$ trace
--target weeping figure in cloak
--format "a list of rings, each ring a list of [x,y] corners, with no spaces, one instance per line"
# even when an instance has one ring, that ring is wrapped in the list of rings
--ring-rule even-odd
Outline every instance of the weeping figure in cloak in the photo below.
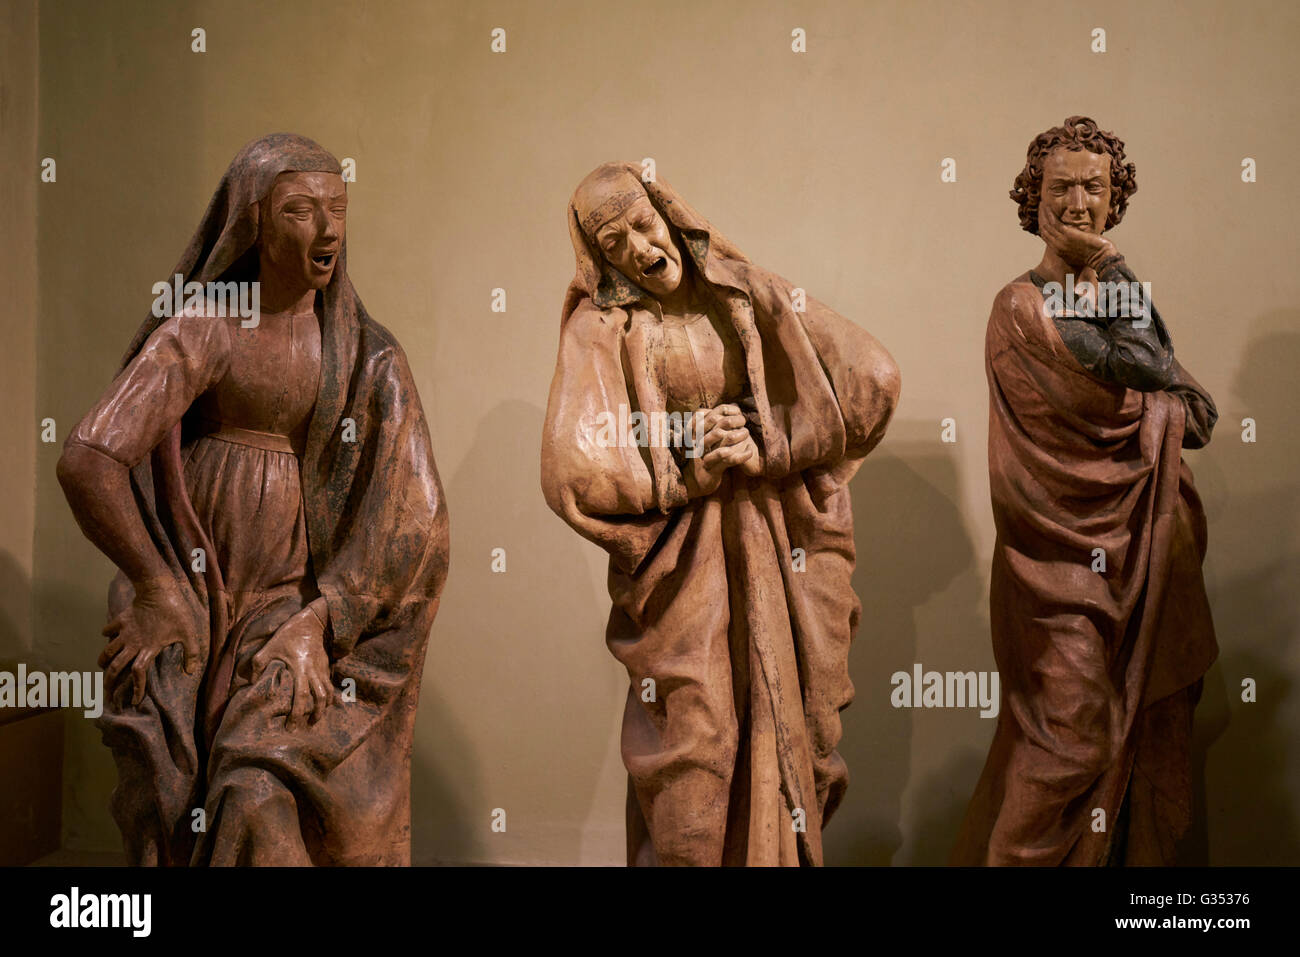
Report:
[[[113,383],[69,437],[57,471],[83,533],[121,570],[110,588],[107,643],[100,658],[111,698],[98,722],[120,773],[111,806],[132,863],[151,865],[400,865],[410,861],[410,751],[425,650],[448,565],[447,515],[423,412],[403,351],[389,332],[368,316],[346,273],[346,191],[338,160],[308,138],[278,133],[250,143],[234,158],[174,273],[196,293],[170,310],[156,306],[133,340]],[[257,289],[261,310],[251,317],[227,306],[248,289]]]
[[[635,164],[610,163],[598,168],[579,185],[567,212],[578,269],[564,301],[558,358],[543,437],[542,483],[547,502],[575,530],[610,553],[608,645],[631,679],[622,729],[622,755],[628,772],[627,857],[631,865],[821,865],[822,831],[846,791],[848,769],[836,750],[841,734],[840,712],[853,698],[847,663],[861,608],[850,584],[855,557],[848,482],[883,434],[898,397],[900,375],[891,357],[873,337],[781,278],[754,265],[660,179],[645,183]],[[685,429],[642,427],[646,421],[686,425]]]

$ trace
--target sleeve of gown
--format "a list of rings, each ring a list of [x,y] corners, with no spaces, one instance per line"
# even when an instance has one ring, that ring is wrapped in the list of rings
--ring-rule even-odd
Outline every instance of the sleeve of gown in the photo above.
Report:
[[[1154,304],[1150,301],[1149,305],[1152,321],[1146,342],[1138,345],[1129,344],[1122,346],[1129,356],[1143,359],[1152,381],[1165,380],[1164,390],[1176,395],[1187,410],[1183,444],[1185,448],[1201,448],[1208,444],[1218,413],[1212,398],[1177,361],[1167,329]],[[1138,283],[1138,279],[1121,257],[1105,267],[1099,277],[1102,281]],[[1166,343],[1167,357],[1151,342],[1152,337]],[[1160,374],[1167,362],[1167,374]],[[1130,365],[1138,364],[1129,359]]]
[[[579,533],[606,550],[627,569],[635,568],[657,541],[668,520],[657,499],[652,473],[640,449],[621,442],[601,442],[602,434],[613,436],[613,428],[604,429],[601,424],[617,420],[619,403],[629,403],[629,393],[621,361],[620,327],[589,303],[579,307],[564,324],[550,395],[542,443],[541,474],[543,492],[550,508]]]
[[[901,384],[900,371],[893,357],[875,337],[857,325],[816,300],[809,298],[803,318],[805,328],[817,351],[837,399],[846,432],[845,458],[859,463],[881,441],[899,399]]]
[[[224,320],[202,316],[184,315],[168,318],[151,334],[138,354],[118,376],[69,437],[68,441],[94,448],[130,469],[150,454],[186,412],[193,401],[222,379],[229,367],[229,334]]]
[[[1177,361],[1167,328],[1153,302],[1147,302],[1151,321],[1145,328],[1135,325],[1137,316],[1106,321],[1101,319],[1056,319],[1064,341],[1079,362],[1099,379],[1120,384],[1139,391],[1168,391],[1179,398],[1186,410],[1184,448],[1201,448],[1207,444],[1218,415],[1211,397]],[[1137,284],[1139,280],[1121,256],[1104,265],[1099,275],[1101,282]]]
[[[1183,404],[1186,410],[1183,447],[1197,449],[1205,447],[1209,442],[1218,417],[1217,409],[1210,394],[1175,360],[1173,380],[1166,390],[1176,396]]]
[[[1167,388],[1173,377],[1174,351],[1168,331],[1153,302],[1148,302],[1150,322],[1141,322],[1145,315],[1135,304],[1130,303],[1129,316],[1056,318],[1056,323],[1063,339],[1073,355],[1089,372],[1102,381],[1115,383],[1140,391],[1157,391]],[[1138,283],[1137,278],[1121,258],[1117,257],[1104,264],[1097,278],[1104,283]]]
[[[790,447],[789,469],[802,472],[827,493],[852,478],[868,453],[881,441],[898,401],[901,385],[899,367],[884,346],[867,331],[812,297],[805,297],[803,312],[790,312],[794,287],[788,280],[754,266],[748,279],[756,310],[763,310],[775,324],[766,327],[783,342],[783,356],[764,347],[768,394],[786,379],[787,408],[780,414]],[[794,323],[802,330],[802,338],[781,327]]]

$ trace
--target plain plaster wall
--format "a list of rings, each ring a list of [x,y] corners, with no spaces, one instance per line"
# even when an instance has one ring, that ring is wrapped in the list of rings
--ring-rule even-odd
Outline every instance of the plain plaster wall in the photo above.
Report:
[[[0,180],[0,240],[5,248],[0,258],[0,287],[5,293],[5,308],[0,313],[0,381],[4,382],[5,415],[0,418],[0,446],[6,450],[4,470],[0,470],[0,495],[4,519],[0,524],[0,662],[32,657],[32,592],[37,450],[34,440],[37,324],[37,199],[40,186],[37,174],[38,5],[36,0],[14,0],[0,7],[0,166],[6,173]]]

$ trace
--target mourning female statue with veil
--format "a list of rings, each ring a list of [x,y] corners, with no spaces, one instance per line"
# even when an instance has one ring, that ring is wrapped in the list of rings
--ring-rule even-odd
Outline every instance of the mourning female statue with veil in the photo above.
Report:
[[[68,438],[59,466],[59,478],[83,533],[120,569],[110,588],[107,642],[100,657],[110,698],[98,723],[119,769],[111,806],[132,863],[157,865],[280,864],[407,864],[410,859],[410,753],[425,650],[448,565],[448,516],[424,415],[404,353],[390,332],[370,317],[347,276],[346,188],[337,159],[306,137],[278,133],[252,142],[235,157],[175,270],[187,288],[257,283],[258,316],[231,315],[206,296],[151,314],[136,334],[111,385]]]
[[[753,264],[660,178],[644,179],[637,165],[612,163],[597,168],[578,186],[568,209],[568,226],[578,266],[563,306],[559,350],[543,436],[542,485],[548,505],[576,531],[609,552],[607,645],[630,676],[622,733],[622,756],[630,778],[626,809],[628,864],[820,865],[823,829],[843,797],[849,773],[839,753],[840,712],[852,700],[847,654],[861,611],[851,583],[855,554],[848,482],[883,435],[898,398],[899,375],[892,358],[872,336],[775,274]],[[683,428],[639,428],[645,416]]]

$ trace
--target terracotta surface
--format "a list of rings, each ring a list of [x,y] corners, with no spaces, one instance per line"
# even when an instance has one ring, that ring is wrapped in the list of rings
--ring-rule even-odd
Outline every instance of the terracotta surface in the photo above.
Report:
[[[1028,272],[1005,286],[995,300],[986,335],[986,368],[990,391],[989,462],[992,503],[997,531],[990,592],[992,640],[1004,695],[994,741],[953,855],[954,864],[1172,864],[1192,813],[1190,753],[1192,714],[1217,647],[1201,569],[1206,547],[1206,520],[1181,449],[1206,443],[1217,415],[1212,400],[1175,360],[1168,335],[1153,337],[1147,353],[1138,340],[1151,330],[1125,328],[1128,320],[1099,318],[1089,324],[1103,349],[1122,344],[1085,369]],[[1038,136],[1012,198],[1019,201],[1023,228],[1044,237],[1045,256],[1031,274],[1057,281],[1067,274],[1093,282],[1122,257],[1101,232],[1118,223],[1136,183],[1120,142],[1081,116]],[[1094,570],[1096,547],[1105,550],[1106,568]],[[1115,379],[1141,382],[1140,390]]]
[[[346,190],[335,158],[306,138],[279,133],[247,145],[233,161],[174,273],[196,282],[261,280],[261,317],[251,329],[238,316],[218,317],[211,303],[168,317],[150,316],[131,343],[117,378],[67,441],[58,474],[81,528],[122,570],[110,588],[108,643],[100,659],[112,697],[98,723],[119,767],[112,808],[132,862],[147,864],[400,864],[409,862],[409,757],[424,654],[448,562],[447,516],[423,412],[401,347],[366,312],[346,273]]]
[[[823,828],[844,795],[848,771],[835,749],[841,735],[840,712],[853,698],[846,660],[861,608],[850,584],[855,557],[848,481],[883,434],[898,397],[899,375],[892,358],[872,336],[811,298],[797,313],[791,283],[751,263],[662,180],[643,184],[634,164],[605,164],[583,180],[569,207],[569,225],[578,267],[564,303],[559,352],[543,437],[542,483],[547,502],[574,529],[609,552],[612,607],[606,642],[631,679],[621,739],[628,774],[628,864],[821,864]],[[617,419],[620,406],[649,413],[694,411],[703,415],[701,457],[667,445],[601,444],[596,421],[603,412]]]

